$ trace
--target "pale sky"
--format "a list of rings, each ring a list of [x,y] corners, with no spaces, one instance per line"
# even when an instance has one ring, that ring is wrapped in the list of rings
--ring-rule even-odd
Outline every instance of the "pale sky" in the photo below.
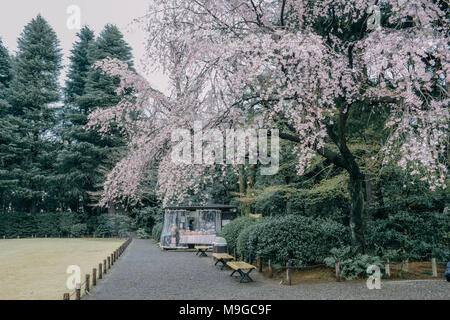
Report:
[[[12,52],[17,51],[17,40],[25,25],[40,13],[49,23],[57,34],[64,57],[63,63],[66,68],[73,43],[77,39],[76,34],[78,30],[68,28],[67,21],[71,15],[66,11],[70,5],[77,5],[80,9],[81,24],[89,26],[98,35],[107,23],[111,23],[117,25],[124,35],[125,39],[133,49],[133,53],[136,69],[145,76],[155,88],[167,92],[167,78],[159,72],[144,75],[143,64],[149,61],[142,61],[144,48],[145,35],[139,27],[131,22],[136,18],[145,14],[151,3],[151,0],[0,0],[0,35],[5,46]],[[64,80],[65,70],[63,70],[61,84]]]

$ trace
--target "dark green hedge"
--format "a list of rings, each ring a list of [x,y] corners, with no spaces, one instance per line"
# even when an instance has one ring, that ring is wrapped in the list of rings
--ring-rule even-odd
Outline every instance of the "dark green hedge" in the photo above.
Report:
[[[432,257],[433,251],[437,250],[442,251],[447,251],[441,259],[449,259],[448,255],[449,241],[446,237],[450,232],[450,213],[434,212],[418,212],[414,213],[402,211],[397,213],[389,215],[386,219],[379,219],[368,223],[367,234],[367,241],[370,248],[397,249],[404,249],[408,255],[412,260],[427,260]]]
[[[350,241],[348,228],[343,225],[331,220],[293,215],[288,216],[273,218],[254,227],[249,236],[248,243],[248,250],[254,256],[260,254],[262,258],[266,260],[271,259],[273,263],[284,265],[289,261],[296,266],[301,266],[324,260],[329,254],[330,249],[349,244]]]
[[[221,237],[225,238],[227,242],[227,249],[231,254],[236,248],[238,237],[241,231],[246,227],[250,225],[254,224],[258,222],[258,218],[255,218],[247,216],[242,216],[244,217],[239,217],[233,220],[228,224],[224,226],[221,232]]]
[[[37,236],[35,237],[64,237],[68,236],[79,237],[87,235],[104,236],[119,236],[124,237],[129,236],[134,229],[134,223],[130,218],[124,215],[114,215],[106,214],[99,216],[88,216],[84,214],[70,212],[40,213],[31,214],[18,212],[0,212],[0,237],[12,238]]]

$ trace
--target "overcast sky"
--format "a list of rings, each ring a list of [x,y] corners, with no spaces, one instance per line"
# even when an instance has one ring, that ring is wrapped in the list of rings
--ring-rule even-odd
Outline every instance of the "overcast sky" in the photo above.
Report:
[[[28,0],[0,0],[0,35],[5,46],[12,52],[17,51],[17,39],[26,24],[40,13],[49,23],[57,33],[64,56],[64,65],[67,65],[68,58],[78,30],[68,28],[67,22],[71,15],[67,13],[68,6],[75,5],[80,8],[81,25],[87,25],[93,29],[97,36],[107,23],[112,23],[117,25],[123,33],[125,39],[133,49],[136,69],[143,74],[142,61],[144,46],[144,33],[137,26],[132,24],[132,20],[145,14],[152,0]],[[167,79],[161,74],[155,74],[145,75],[154,87],[164,92],[167,88]]]

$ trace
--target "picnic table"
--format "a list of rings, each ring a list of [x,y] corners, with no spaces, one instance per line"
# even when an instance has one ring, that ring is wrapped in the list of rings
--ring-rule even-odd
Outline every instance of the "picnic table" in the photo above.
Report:
[[[246,279],[248,279],[250,283],[254,280],[250,277],[250,274],[256,267],[252,265],[242,261],[230,261],[226,263],[229,267],[233,269],[233,271],[230,276],[233,276],[237,271],[241,276],[240,283],[241,283]],[[244,271],[249,270],[246,272]]]
[[[206,252],[212,247],[206,246],[196,246],[194,247],[197,251],[196,250],[196,255],[200,254],[200,257],[207,256]]]
[[[227,261],[232,260],[234,260],[234,257],[228,254],[224,253],[213,253],[213,255],[212,256],[217,260],[215,264],[213,265],[217,265],[218,262],[222,263],[221,269],[222,271],[227,264]]]

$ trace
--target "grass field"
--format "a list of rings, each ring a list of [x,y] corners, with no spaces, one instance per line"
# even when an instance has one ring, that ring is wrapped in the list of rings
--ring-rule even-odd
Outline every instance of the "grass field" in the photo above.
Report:
[[[23,239],[5,240],[1,239],[0,244],[0,300],[25,300],[34,299],[38,300],[49,299],[62,299],[63,293],[69,291],[66,287],[66,281],[70,275],[65,272],[69,265],[78,265],[81,269],[83,283],[86,274],[91,274],[94,267],[98,268],[98,264],[120,246],[123,240],[115,239]]]

